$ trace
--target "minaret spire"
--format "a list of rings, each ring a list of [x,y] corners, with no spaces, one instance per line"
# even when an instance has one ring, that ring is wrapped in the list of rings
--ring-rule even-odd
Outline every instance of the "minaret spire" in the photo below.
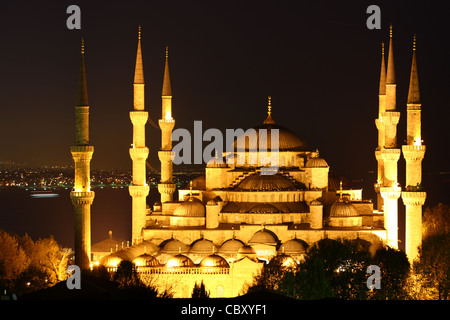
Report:
[[[146,182],[146,159],[148,158],[149,150],[145,145],[145,125],[148,119],[148,113],[145,109],[144,79],[142,53],[141,46],[141,26],[139,26],[138,33],[138,41],[133,89],[134,94],[133,109],[129,114],[133,127],[133,141],[129,152],[132,163],[132,185],[129,186],[129,192],[132,199],[132,240],[134,244],[140,239],[142,229],[145,227],[147,210],[146,198],[149,193],[149,186]]]
[[[162,100],[162,118],[158,121],[161,132],[161,149],[158,153],[158,156],[161,163],[161,181],[158,185],[158,190],[161,195],[161,203],[172,201],[176,186],[173,182],[172,142],[172,133],[175,123],[175,121],[172,116],[172,95],[169,70],[168,55],[168,48],[166,45],[165,52],[165,68],[163,80],[162,92],[161,96]]]
[[[381,63],[380,80],[379,91],[379,95],[386,95],[386,71],[385,58],[385,54],[384,41],[382,44],[382,58]]]
[[[390,26],[390,34],[389,49],[388,62],[387,69],[386,84],[396,84],[395,75],[394,59],[393,46],[392,27],[392,23]]]
[[[80,72],[78,86],[77,97],[76,106],[87,106],[89,105],[88,100],[87,87],[86,76],[85,67],[84,50],[85,52],[84,45],[84,40],[82,37],[81,42],[81,59]]]
[[[416,58],[416,35],[414,35],[413,42],[413,50],[412,63],[409,89],[407,103],[410,104],[420,104],[420,94],[419,89],[418,74]]]
[[[171,86],[170,79],[169,69],[168,58],[168,46],[166,46],[165,61],[165,68],[164,75],[162,92],[162,96],[172,96]]]
[[[74,206],[75,212],[75,264],[79,266],[82,270],[87,270],[90,266],[91,244],[91,205],[95,196],[94,192],[90,190],[90,161],[94,151],[94,147],[89,145],[89,105],[87,95],[87,88],[85,67],[84,54],[84,41],[82,38],[81,43],[81,64],[78,85],[77,99],[75,109],[76,128],[75,137],[75,145],[71,147],[71,151],[74,162],[75,172],[75,178],[74,187],[70,194],[71,200]]]

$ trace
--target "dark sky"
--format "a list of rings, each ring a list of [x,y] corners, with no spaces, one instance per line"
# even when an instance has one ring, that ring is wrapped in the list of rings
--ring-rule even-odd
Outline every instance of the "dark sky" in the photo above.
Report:
[[[363,172],[377,168],[374,152],[377,142],[377,131],[373,121],[377,116],[381,42],[388,41],[390,22],[394,27],[394,48],[397,83],[397,108],[401,113],[398,143],[402,145],[406,135],[406,100],[409,83],[413,34],[417,33],[417,54],[422,105],[423,137],[427,152],[424,162],[425,170],[448,170],[449,81],[449,64],[450,54],[448,21],[449,7],[448,1],[205,1],[40,1],[4,2],[0,3],[1,65],[1,96],[0,158],[36,165],[72,165],[70,148],[74,143],[74,110],[80,58],[80,37],[86,40],[86,65],[90,111],[91,143],[95,148],[91,167],[104,169],[132,168],[128,150],[132,137],[132,126],[128,114],[132,107],[132,87],[137,41],[137,26],[142,25],[142,45],[146,86],[146,109],[154,123],[161,117],[161,92],[164,62],[164,47],[168,44],[173,97],[173,113],[177,128],[193,129],[193,120],[203,120],[203,129],[249,128],[261,124],[266,115],[267,96],[272,95],[273,116],[277,123],[291,129],[306,140],[312,149],[318,148],[333,170],[346,173],[352,170]],[[159,168],[157,153],[160,144],[160,131],[147,124],[147,145],[150,149],[149,162]],[[81,30],[66,29],[66,7],[75,3],[81,7]],[[381,9],[382,30],[368,30],[366,8],[371,4],[378,4]]]

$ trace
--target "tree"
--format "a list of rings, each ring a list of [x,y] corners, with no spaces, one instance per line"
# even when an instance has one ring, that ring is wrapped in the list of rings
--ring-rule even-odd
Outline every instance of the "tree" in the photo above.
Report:
[[[440,203],[432,208],[428,207],[424,210],[423,218],[423,223],[422,227],[423,231],[422,237],[425,238],[430,235],[441,234],[449,233],[450,229],[450,206]]]
[[[423,239],[422,244],[419,249],[418,259],[413,262],[413,271],[416,282],[416,286],[421,287],[418,293],[416,289],[416,298],[425,299],[432,299],[445,300],[450,298],[450,238],[449,233],[429,235]]]
[[[122,299],[152,299],[157,297],[158,293],[157,289],[153,287],[147,285],[142,282],[136,269],[135,264],[126,260],[120,261],[120,263],[116,271],[113,276],[113,280],[119,283],[118,291],[114,293],[115,298]]]
[[[200,285],[197,284],[197,281],[195,284],[192,293],[192,298],[202,299],[209,298],[210,293],[206,289],[204,284],[202,280]]]
[[[9,289],[10,290],[14,287],[14,282],[21,273],[26,270],[29,264],[29,260],[26,255],[23,249],[19,246],[17,238],[0,229],[0,285]]]
[[[387,300],[397,299],[399,300],[408,298],[407,282],[410,270],[410,265],[408,260],[406,254],[402,251],[388,247],[376,251],[374,258],[373,256],[372,264],[377,265],[380,269],[381,275],[381,288],[373,290],[369,298],[376,299]]]

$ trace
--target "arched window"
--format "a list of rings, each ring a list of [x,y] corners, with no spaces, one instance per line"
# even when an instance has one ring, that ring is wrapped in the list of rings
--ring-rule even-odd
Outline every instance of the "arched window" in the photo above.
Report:
[[[220,285],[217,287],[217,297],[223,297],[224,288]]]

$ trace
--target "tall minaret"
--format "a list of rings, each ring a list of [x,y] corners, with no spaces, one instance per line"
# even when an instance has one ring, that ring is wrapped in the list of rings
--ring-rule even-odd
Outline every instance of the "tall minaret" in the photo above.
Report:
[[[146,198],[149,193],[149,187],[146,181],[146,160],[150,151],[145,145],[145,125],[148,119],[148,112],[144,111],[145,104],[144,91],[144,78],[141,45],[141,28],[139,25],[138,42],[134,81],[133,85],[134,91],[134,110],[130,112],[130,118],[133,125],[133,144],[129,151],[132,162],[132,185],[129,186],[129,192],[132,199],[132,240],[134,244],[141,236],[141,232],[146,223],[146,213],[147,209]]]
[[[380,188],[383,184],[384,172],[384,165],[383,160],[381,156],[381,151],[385,146],[385,130],[384,123],[382,120],[382,115],[386,110],[386,71],[384,51],[384,43],[382,43],[382,55],[380,76],[379,95],[379,111],[378,118],[374,120],[378,131],[378,146],[375,151],[375,155],[377,162],[377,181],[375,185],[375,189],[377,196],[377,211],[383,211],[383,199],[380,192]]]
[[[383,161],[384,172],[383,173],[383,178],[381,182],[380,192],[384,203],[384,226],[386,230],[387,244],[393,248],[398,249],[398,199],[401,193],[401,189],[398,183],[398,171],[397,166],[401,151],[397,146],[397,126],[401,113],[396,111],[396,86],[394,62],[392,31],[392,24],[390,30],[389,52],[386,79],[386,98],[385,111],[381,113],[380,119],[384,124],[384,146],[380,150],[380,156]]]
[[[413,48],[413,54],[409,90],[407,104],[407,144],[402,146],[403,155],[406,162],[406,191],[402,192],[402,199],[406,207],[405,236],[405,250],[408,258],[411,262],[417,257],[418,249],[422,242],[422,210],[426,197],[426,193],[421,191],[422,175],[422,162],[426,148],[422,143],[421,134],[421,107],[416,56],[416,40],[414,35]]]
[[[75,170],[75,181],[73,190],[71,192],[70,196],[75,209],[75,264],[83,270],[90,269],[91,249],[91,226],[90,222],[91,216],[91,205],[95,196],[94,192],[90,190],[90,163],[95,148],[89,144],[89,105],[88,101],[86,77],[84,57],[84,41],[82,38],[81,49],[81,63],[78,87],[77,99],[75,109],[76,126],[75,145],[71,147],[71,151],[74,162]]]
[[[168,47],[166,47],[165,66],[162,91],[162,119],[159,120],[159,126],[161,130],[161,149],[158,154],[161,164],[161,181],[158,186],[158,190],[161,195],[161,203],[172,201],[176,186],[173,182],[172,173],[173,175],[172,148],[172,133],[175,123],[175,121],[172,116],[172,96],[169,71],[168,56]]]

